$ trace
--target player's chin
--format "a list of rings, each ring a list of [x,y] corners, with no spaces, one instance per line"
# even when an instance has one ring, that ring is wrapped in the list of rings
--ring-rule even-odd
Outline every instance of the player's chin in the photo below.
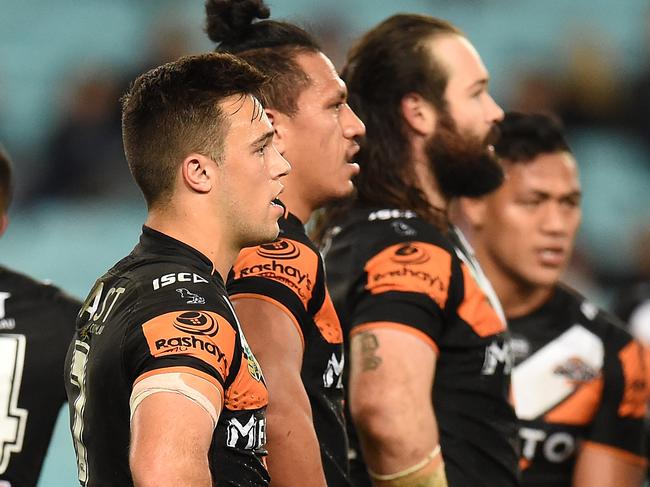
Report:
[[[551,287],[555,286],[560,279],[562,275],[562,270],[555,268],[550,268],[540,267],[535,270],[535,272],[530,276],[529,281],[537,287],[544,288]]]

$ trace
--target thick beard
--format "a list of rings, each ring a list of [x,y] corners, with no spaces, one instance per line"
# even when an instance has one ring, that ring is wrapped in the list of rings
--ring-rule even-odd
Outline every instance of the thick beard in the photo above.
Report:
[[[495,125],[488,135],[483,139],[473,135],[464,135],[458,131],[454,122],[449,114],[445,114],[439,120],[434,134],[427,143],[426,150],[430,165],[438,183],[438,188],[446,199],[464,196],[471,197],[477,197],[490,193],[499,187],[504,179],[504,173],[491,145],[498,136],[498,129]]]

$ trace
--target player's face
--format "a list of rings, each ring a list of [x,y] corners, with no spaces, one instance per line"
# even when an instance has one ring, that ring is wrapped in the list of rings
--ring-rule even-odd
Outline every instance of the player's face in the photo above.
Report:
[[[283,188],[280,178],[289,172],[290,166],[274,147],[273,142],[274,131],[259,102],[251,96],[234,96],[222,102],[222,108],[228,116],[230,127],[225,140],[224,157],[219,174],[221,194],[216,195],[223,203],[223,208],[232,230],[235,241],[242,246],[250,246],[274,240],[279,232],[277,220],[283,213],[283,208],[272,201],[279,195]]]
[[[503,172],[494,154],[492,144],[497,133],[495,123],[503,118],[503,112],[487,92],[488,74],[477,52],[465,38],[455,35],[449,35],[432,40],[430,46],[432,53],[449,75],[445,94],[446,106],[445,110],[437,110],[434,131],[427,145],[426,150],[440,189],[447,198],[462,196],[477,197],[491,192],[501,184]]]
[[[479,234],[480,244],[493,269],[505,279],[529,287],[550,287],[558,281],[570,258],[581,217],[580,192],[576,163],[572,155],[566,152],[556,152],[539,156],[529,163],[506,164],[506,180],[498,190],[484,198],[483,227]]]
[[[447,69],[448,81],[445,93],[449,113],[460,133],[477,137],[482,140],[486,139],[494,124],[503,118],[504,112],[488,93],[488,85],[489,75],[477,51],[466,38],[456,35],[450,35],[438,38],[432,41],[431,48],[440,64]]]
[[[312,207],[316,208],[330,201],[348,196],[353,190],[351,178],[359,172],[359,166],[352,161],[359,148],[355,138],[365,135],[365,126],[347,104],[347,89],[330,60],[321,53],[298,54],[296,61],[312,82],[301,93],[297,101],[298,111],[291,117],[285,118],[286,130],[283,155],[293,165],[292,178],[297,183],[292,190],[298,191],[304,200],[310,202]]]

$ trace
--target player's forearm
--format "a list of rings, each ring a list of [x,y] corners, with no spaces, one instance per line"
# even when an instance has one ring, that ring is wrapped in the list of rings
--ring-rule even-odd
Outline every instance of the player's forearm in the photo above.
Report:
[[[437,423],[431,407],[423,407],[417,412],[411,409],[406,411],[390,408],[388,404],[380,398],[372,400],[355,401],[356,405],[352,409],[353,420],[361,441],[364,457],[371,470],[381,473],[392,473],[412,467],[416,463],[430,454],[439,443]]]
[[[310,413],[299,410],[297,414],[296,408],[284,408],[280,407],[280,411],[276,410],[267,411],[267,449],[269,453],[267,460],[268,469],[274,487],[326,487],[326,483],[323,470],[319,444]]]

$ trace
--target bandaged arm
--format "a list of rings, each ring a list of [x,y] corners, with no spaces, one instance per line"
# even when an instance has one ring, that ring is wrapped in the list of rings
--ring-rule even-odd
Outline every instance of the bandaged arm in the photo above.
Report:
[[[130,468],[136,487],[184,485],[195,487],[212,487],[212,482],[208,460],[208,452],[222,406],[223,391],[213,378],[201,372],[183,368],[175,371],[153,371],[138,378],[134,384],[130,400],[131,420]]]

